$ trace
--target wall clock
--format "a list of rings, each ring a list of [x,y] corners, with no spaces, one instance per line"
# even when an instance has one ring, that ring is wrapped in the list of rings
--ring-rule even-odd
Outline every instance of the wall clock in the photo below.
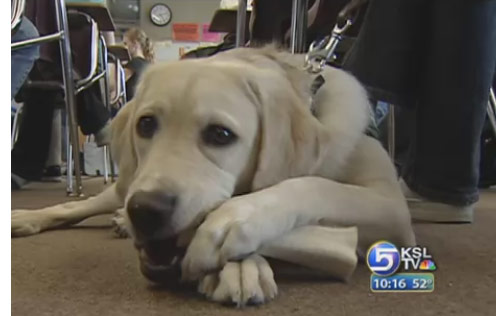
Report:
[[[171,21],[172,15],[171,9],[165,4],[156,4],[151,8],[150,13],[150,19],[152,23],[158,26],[164,26],[168,24]]]

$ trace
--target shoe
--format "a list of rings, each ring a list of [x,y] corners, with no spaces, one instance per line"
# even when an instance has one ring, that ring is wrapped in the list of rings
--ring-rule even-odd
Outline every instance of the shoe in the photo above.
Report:
[[[19,190],[27,184],[29,183],[29,181],[11,172],[11,191],[15,190]]]
[[[46,167],[43,173],[41,180],[43,182],[61,182],[62,180],[62,176],[61,167],[57,165],[52,166]]]
[[[412,219],[419,221],[423,221],[437,223],[472,223],[474,216],[474,204],[466,206],[458,206],[437,202],[429,201],[410,189],[403,179],[400,179],[400,186],[407,201]]]
[[[110,123],[108,122],[107,124],[96,133],[94,135],[97,146],[100,147],[110,144],[111,136],[111,132]]]

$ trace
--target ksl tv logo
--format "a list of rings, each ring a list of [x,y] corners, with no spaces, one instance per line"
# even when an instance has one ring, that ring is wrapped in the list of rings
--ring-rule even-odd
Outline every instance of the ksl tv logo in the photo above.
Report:
[[[401,247],[398,249],[393,243],[386,241],[378,241],[370,247],[367,253],[367,264],[370,270],[375,274],[381,276],[387,276],[392,275],[398,271],[402,262],[404,271],[418,271],[423,272],[434,271],[436,270],[436,266],[426,247],[421,247],[417,246],[413,247]]]

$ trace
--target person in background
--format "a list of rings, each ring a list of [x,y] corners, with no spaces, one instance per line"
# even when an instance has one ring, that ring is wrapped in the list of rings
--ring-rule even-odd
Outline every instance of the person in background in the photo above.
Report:
[[[146,33],[138,28],[131,28],[124,33],[123,40],[124,44],[130,53],[131,59],[124,67],[126,78],[126,95],[129,102],[134,96],[136,87],[140,77],[148,65],[154,62],[155,55],[152,41],[147,37]]]
[[[480,141],[490,89],[496,64],[496,1],[450,0],[370,0],[363,25],[356,41],[345,61],[344,68],[358,78],[367,88],[373,99],[412,109],[409,152],[401,170],[401,183],[406,197],[410,199],[409,205],[413,219],[434,222],[453,222],[464,223],[473,221],[474,205],[479,198],[478,183],[479,179]],[[342,12],[341,17],[349,16],[365,0],[351,0]]]

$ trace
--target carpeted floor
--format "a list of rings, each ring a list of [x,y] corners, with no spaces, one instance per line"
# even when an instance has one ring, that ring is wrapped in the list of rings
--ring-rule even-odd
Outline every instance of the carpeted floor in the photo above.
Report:
[[[151,288],[138,272],[136,255],[129,240],[115,239],[109,227],[109,217],[105,216],[89,220],[71,229],[47,232],[32,237],[12,239],[12,315],[97,315],[101,316],[196,315],[339,315],[496,315],[496,190],[484,191],[477,208],[475,224],[469,225],[450,225],[416,224],[415,228],[419,244],[428,247],[438,267],[435,273],[436,284],[434,293],[392,293],[372,294],[369,289],[370,272],[361,264],[348,284],[327,280],[284,277],[277,277],[279,288],[279,296],[267,305],[240,310],[207,302],[192,291],[177,291]],[[24,190],[12,193],[12,208],[35,208],[53,204],[66,200],[62,184],[34,184]],[[99,179],[85,180],[85,189],[88,194],[95,194],[101,190],[103,181]]]

